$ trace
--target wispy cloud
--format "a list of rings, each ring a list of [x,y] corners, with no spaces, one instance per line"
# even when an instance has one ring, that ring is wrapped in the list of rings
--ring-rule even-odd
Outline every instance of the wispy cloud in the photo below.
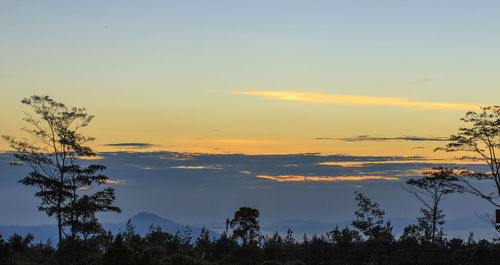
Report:
[[[161,155],[159,158],[163,160],[174,160],[181,161],[192,160],[193,158],[191,155],[183,153],[169,153],[169,155]]]
[[[105,183],[112,184],[126,184],[126,180],[113,180],[109,179],[105,181]]]
[[[219,170],[224,169],[221,167],[212,165],[206,166],[186,166],[183,165],[179,166],[173,166],[169,168],[178,169],[206,169]]]
[[[314,138],[317,140],[325,140],[334,139],[338,140],[351,142],[366,141],[414,141],[418,142],[429,141],[449,141],[449,137],[426,137],[410,136],[388,137],[374,137],[367,135],[362,135],[353,137],[345,138]]]
[[[109,184],[126,184],[126,180],[114,180],[108,179],[104,181],[104,183]],[[85,186],[77,188],[77,190],[82,191],[89,191],[93,189],[93,187],[91,186]]]
[[[362,105],[365,106],[393,106],[409,108],[430,109],[457,110],[471,110],[480,108],[481,105],[460,103],[434,102],[429,102],[413,101],[407,98],[385,97],[361,96],[324,94],[320,93],[285,91],[251,91],[249,92],[231,92],[234,94],[259,96],[266,98],[279,100],[311,103],[324,104]]]
[[[363,167],[370,164],[431,164],[434,162],[423,160],[397,160],[393,161],[342,161],[326,162],[322,162],[318,163],[318,165],[325,166],[332,166],[351,167],[357,168],[359,167]]]
[[[198,141],[205,142],[217,143],[234,144],[278,144],[283,142],[277,141],[262,140],[252,139],[207,139],[205,140],[200,140]]]
[[[245,189],[252,190],[271,190],[272,188],[273,187],[263,186],[245,186]]]
[[[130,142],[125,142],[127,143],[118,143],[106,144],[105,146],[115,147],[122,148],[127,148],[142,149],[147,148],[154,147],[157,145],[149,143]]]
[[[398,180],[400,179],[395,177],[373,176],[312,176],[290,175],[281,175],[275,176],[261,175],[257,175],[258,178],[268,179],[273,180],[279,182],[298,182],[311,181],[315,182],[320,181],[326,182],[345,181],[353,181],[374,180]]]
[[[78,159],[87,160],[99,160],[104,158],[104,157],[96,155],[94,156],[77,156]]]
[[[426,160],[396,160],[374,161],[335,161],[329,162],[331,161],[321,162],[317,163],[317,165],[324,166],[337,166],[353,168],[359,168],[374,164],[413,164],[432,165],[455,164],[465,165],[479,164],[483,164],[484,162],[480,160],[455,159],[453,160],[431,159]]]

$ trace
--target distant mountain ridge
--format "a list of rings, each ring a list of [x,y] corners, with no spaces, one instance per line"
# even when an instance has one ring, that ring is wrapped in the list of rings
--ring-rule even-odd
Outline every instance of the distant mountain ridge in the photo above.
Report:
[[[306,234],[310,235],[315,234],[319,235],[327,233],[333,230],[337,226],[341,229],[347,226],[353,229],[351,225],[352,221],[348,220],[337,222],[327,223],[314,220],[286,220],[274,224],[261,226],[261,230],[267,234],[277,232],[284,235],[290,227],[296,237],[300,239],[300,235]],[[496,236],[496,233],[490,224],[482,220],[475,216],[466,216],[447,220],[443,227],[444,231],[448,238],[458,237],[461,238],[467,238],[470,232],[473,231],[476,238],[492,238]],[[389,218],[393,228],[393,232],[398,238],[403,232],[405,227],[410,224],[416,224],[417,221],[413,218],[399,217]]]
[[[341,229],[350,225],[352,221],[348,220],[333,223],[321,222],[314,220],[288,220],[266,225],[261,225],[261,231],[265,234],[271,234],[277,232],[284,235],[290,227],[296,237],[300,239],[303,234],[323,234],[331,231],[337,226]],[[193,239],[197,238],[201,232],[201,225],[193,226],[189,226],[177,223],[169,219],[163,218],[151,213],[142,212],[135,215],[130,218],[131,223],[135,228],[135,232],[144,237],[149,231],[150,226],[159,227],[166,232],[173,233],[186,231],[187,229],[191,230],[191,234]],[[461,218],[446,220],[444,227],[444,231],[448,238],[458,237],[466,239],[470,231],[474,231],[475,238],[494,238],[496,235],[490,224],[487,223],[474,216],[461,217]],[[28,233],[35,235],[35,242],[46,242],[50,237],[53,242],[57,239],[57,225],[52,225],[23,226],[15,225],[0,225],[0,233],[5,240],[14,233],[24,236]],[[390,219],[393,227],[393,232],[397,237],[401,235],[405,226],[416,223],[416,220],[411,218],[396,217]],[[124,231],[128,220],[116,223],[104,223],[103,226],[105,230],[116,234]],[[211,237],[219,237],[218,231],[224,231],[223,224],[214,225],[207,229]]]
[[[162,231],[171,233],[182,232],[189,229],[191,231],[193,238],[198,237],[201,232],[201,227],[192,227],[188,225],[179,224],[169,219],[163,218],[151,213],[142,212],[137,214],[130,218],[132,224],[135,228],[135,232],[142,236],[146,235],[149,231],[150,226],[157,227],[161,227]],[[117,223],[109,223],[103,224],[106,230],[110,231],[114,234],[121,232],[125,229],[126,223],[129,220]],[[207,229],[211,236],[218,236],[218,233],[209,229]]]
[[[130,218],[131,223],[134,227],[136,233],[144,237],[149,231],[150,226],[157,227],[159,226],[163,231],[171,233],[181,232],[191,230],[192,239],[195,239],[201,234],[201,227],[193,227],[177,223],[169,219],[163,218],[151,213],[142,212],[135,215]],[[46,242],[49,238],[53,241],[57,240],[57,225],[52,224],[50,225],[20,226],[21,225],[0,225],[0,234],[6,239],[15,233],[24,236],[30,232],[35,238],[35,242]],[[104,230],[111,231],[114,235],[124,231],[128,220],[116,223],[103,223]],[[211,237],[218,237],[219,235],[217,232],[207,229]]]

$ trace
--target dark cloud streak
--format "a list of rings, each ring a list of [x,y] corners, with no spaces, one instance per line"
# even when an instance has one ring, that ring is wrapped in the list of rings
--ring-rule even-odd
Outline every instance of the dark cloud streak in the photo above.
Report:
[[[321,137],[315,138],[315,140],[337,140],[350,142],[371,141],[413,141],[417,142],[432,141],[449,141],[449,137],[426,137],[410,136],[388,137],[374,137],[367,135],[362,135],[353,137],[345,138],[337,138]]]
[[[156,146],[155,144],[145,143],[136,143],[133,142],[129,143],[120,143],[106,144],[105,146],[117,147],[126,148],[138,148],[142,149],[143,148],[147,148]]]

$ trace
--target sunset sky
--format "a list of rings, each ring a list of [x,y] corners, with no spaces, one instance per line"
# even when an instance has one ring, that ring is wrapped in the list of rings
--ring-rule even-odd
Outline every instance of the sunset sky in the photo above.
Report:
[[[479,110],[480,106],[499,104],[500,90],[500,3],[496,1],[421,0],[417,1],[385,0],[347,1],[259,1],[7,1],[0,2],[0,77],[1,135],[20,135],[24,108],[19,100],[32,95],[48,95],[68,105],[84,107],[97,117],[84,132],[98,139],[91,146],[99,152],[160,152],[261,155],[317,153],[321,155],[408,157],[428,160],[445,159],[449,161],[462,154],[435,153],[433,149],[446,143],[445,139],[462,125],[459,119],[469,110]],[[356,181],[347,175],[318,172],[256,172],[252,169],[240,169],[252,173],[254,179],[269,181],[277,180],[326,181],[331,177],[344,176],[338,181]],[[371,183],[390,182],[390,174],[372,174]],[[5,142],[0,142],[0,151],[9,150]],[[180,167],[183,171],[207,169]],[[217,162],[202,164],[216,166]]]
[[[499,91],[500,31],[498,13],[500,5],[491,1],[182,1],[3,1],[0,10],[1,57],[0,68],[1,104],[6,114],[2,115],[2,134],[16,134],[22,125],[21,98],[35,94],[47,94],[69,105],[85,107],[97,117],[87,133],[96,137],[95,150],[108,150],[104,144],[137,142],[152,144],[152,149],[216,153],[249,153],[253,154],[317,152],[352,154],[427,154],[437,143],[393,141],[353,143],[336,139],[366,135],[376,137],[447,137],[460,126],[459,119],[467,111],[482,105],[496,104]]]

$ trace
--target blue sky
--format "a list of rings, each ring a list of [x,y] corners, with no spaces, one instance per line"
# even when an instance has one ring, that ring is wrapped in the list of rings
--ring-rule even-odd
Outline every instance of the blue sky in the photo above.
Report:
[[[494,104],[498,96],[500,31],[499,4],[495,1],[143,1],[2,1],[0,12],[1,56],[0,69],[2,96],[0,103],[14,115],[2,117],[2,134],[16,134],[22,125],[20,99],[35,94],[47,94],[70,105],[85,106],[98,117],[88,133],[98,138],[96,148],[111,142],[149,142],[164,146],[162,151],[257,154],[319,152],[375,155],[381,149],[377,146],[319,145],[309,139],[317,137],[352,137],[358,135],[372,135],[380,137],[395,137],[406,135],[446,137],[457,130],[462,114],[474,106]],[[324,97],[349,97],[348,102],[286,101],[281,98],[265,99],[262,95],[277,92],[293,95],[311,93]],[[383,102],[389,98],[393,101],[464,104],[460,109],[424,109],[422,105],[366,104],[367,99]],[[384,155],[425,155],[409,146],[393,146]],[[248,147],[248,141],[263,141],[260,145]],[[0,143],[0,150],[7,150],[6,144]],[[223,147],[213,142],[227,141]]]
[[[46,94],[70,106],[84,106],[97,117],[83,133],[98,139],[91,146],[100,154],[117,191],[117,203],[123,208],[123,215],[102,215],[103,221],[117,221],[141,211],[149,211],[185,223],[223,222],[238,206],[249,205],[261,209],[263,221],[272,222],[287,219],[345,220],[352,217],[355,191],[363,191],[378,202],[394,217],[417,216],[417,202],[400,188],[405,179],[435,165],[465,166],[456,157],[469,154],[450,154],[432,151],[462,125],[459,119],[468,111],[486,105],[498,104],[500,77],[500,1],[381,1],[256,1],[1,1],[0,6],[0,109],[5,115],[0,116],[0,135],[20,136],[24,108],[18,101],[35,94]],[[0,202],[1,224],[53,222],[38,212],[32,190],[17,183],[24,170],[8,167],[8,146],[2,141],[0,147]],[[491,212],[491,208],[483,202],[467,196],[451,197],[443,204],[449,216],[472,216],[474,211]]]

